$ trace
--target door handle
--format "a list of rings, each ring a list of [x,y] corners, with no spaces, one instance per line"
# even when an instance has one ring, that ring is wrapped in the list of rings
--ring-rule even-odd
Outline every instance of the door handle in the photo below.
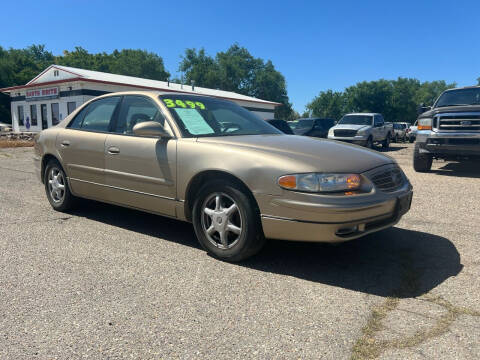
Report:
[[[63,140],[61,143],[62,148],[63,147],[66,147],[70,145],[70,142],[67,140]]]
[[[112,146],[108,148],[108,153],[113,155],[118,154],[120,153],[120,149],[118,147]]]

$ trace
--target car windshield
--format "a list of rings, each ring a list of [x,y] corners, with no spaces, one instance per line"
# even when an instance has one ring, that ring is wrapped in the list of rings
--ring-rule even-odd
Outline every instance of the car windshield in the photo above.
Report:
[[[243,135],[282,134],[279,130],[272,126],[249,111],[231,102],[213,98],[190,95],[163,95],[159,96],[174,118],[184,137],[211,137]]]
[[[362,125],[372,125],[373,117],[369,115],[346,115],[337,123],[339,124],[343,124]]]
[[[469,88],[465,89],[460,89],[447,91],[442,94],[437,101],[435,107],[459,106],[466,105],[480,105],[480,88]]]
[[[294,130],[303,129],[308,129],[312,127],[314,122],[314,120],[308,119],[300,119],[300,120],[293,122],[290,123],[290,127]]]

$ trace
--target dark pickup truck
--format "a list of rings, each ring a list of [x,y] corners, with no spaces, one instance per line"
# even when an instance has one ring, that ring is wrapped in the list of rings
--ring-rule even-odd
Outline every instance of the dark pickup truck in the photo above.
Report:
[[[474,86],[447,90],[441,94],[432,107],[422,107],[417,122],[418,127],[413,161],[414,169],[419,172],[425,172],[431,169],[433,159],[453,160],[460,161],[465,159],[480,158],[480,86]]]

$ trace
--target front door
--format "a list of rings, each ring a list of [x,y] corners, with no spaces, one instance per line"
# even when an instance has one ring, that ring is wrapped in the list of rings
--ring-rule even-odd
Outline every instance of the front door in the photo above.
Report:
[[[104,151],[107,134],[110,129],[110,123],[120,102],[121,97],[110,97],[98,100],[91,103],[81,111],[75,117],[66,128],[60,131],[57,137],[57,148],[59,150],[65,170],[69,179],[70,185],[74,194],[98,200],[106,200],[105,181],[105,158]]]
[[[176,139],[166,139],[150,137],[141,137],[133,135],[133,127],[140,122],[149,121],[158,121],[166,128],[167,132],[171,132],[166,121],[158,107],[151,98],[130,95],[124,97],[116,124],[112,134],[108,135],[105,144],[105,176],[109,201],[115,203],[171,216],[175,216],[176,194]]]
[[[42,130],[48,128],[47,111],[47,105],[45,104],[41,104],[41,114]]]

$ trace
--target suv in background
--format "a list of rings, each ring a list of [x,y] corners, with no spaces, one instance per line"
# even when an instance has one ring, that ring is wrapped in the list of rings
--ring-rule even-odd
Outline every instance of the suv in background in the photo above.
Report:
[[[402,122],[403,123],[397,122],[399,123],[393,123],[394,136],[393,138],[394,142],[398,143],[401,139],[402,142],[406,142],[407,138],[406,132],[407,134],[407,129],[408,125],[407,124]]]
[[[298,135],[323,138],[327,138],[328,132],[329,130],[335,123],[334,119],[328,118],[302,118],[290,123],[290,126],[295,134]]]
[[[344,115],[340,121],[333,127],[329,130],[328,137],[329,139],[345,141],[372,148],[374,143],[382,143],[383,148],[388,148],[393,137],[393,125],[385,123],[383,116],[378,113],[352,113]]]
[[[475,158],[480,158],[480,86],[449,89],[442,93],[432,107],[421,107],[421,112],[417,121],[418,125],[413,159],[414,169],[420,172],[430,171],[433,159],[454,160],[460,161],[464,159]]]
[[[293,135],[294,134],[293,131],[289,125],[287,121],[279,119],[267,119],[266,121],[271,125],[273,126],[284,133],[289,135]]]

